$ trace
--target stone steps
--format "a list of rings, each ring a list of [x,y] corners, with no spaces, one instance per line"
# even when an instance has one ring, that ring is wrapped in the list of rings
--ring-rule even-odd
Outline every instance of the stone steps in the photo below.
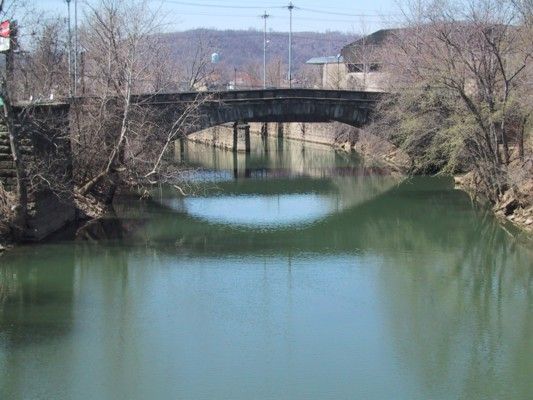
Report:
[[[13,160],[0,160],[0,170],[7,169],[14,169],[15,165]]]
[[[5,125],[0,123],[0,182],[5,190],[10,191],[14,189],[16,184],[16,174],[14,166],[13,158],[11,152],[9,134]]]
[[[14,190],[16,186],[16,178],[12,177],[0,177],[0,181],[4,187],[5,190],[10,191]]]

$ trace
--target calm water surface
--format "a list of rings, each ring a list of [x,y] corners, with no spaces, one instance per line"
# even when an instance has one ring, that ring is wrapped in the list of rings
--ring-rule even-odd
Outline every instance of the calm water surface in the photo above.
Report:
[[[195,196],[181,198],[170,188],[154,190],[154,202],[144,203],[127,198],[117,204],[117,217],[43,244],[18,248],[0,258],[0,399],[529,399],[533,398],[533,255],[530,249],[513,241],[491,216],[473,208],[466,194],[454,190],[449,178],[420,178],[403,182],[356,158],[318,145],[271,141],[265,144],[256,138],[253,153],[248,157],[189,143],[176,149],[176,160],[199,169],[191,174]]]

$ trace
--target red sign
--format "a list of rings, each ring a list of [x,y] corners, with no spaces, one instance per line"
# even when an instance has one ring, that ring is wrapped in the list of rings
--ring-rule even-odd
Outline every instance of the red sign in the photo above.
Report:
[[[11,33],[10,28],[10,21],[7,20],[0,23],[0,37],[7,38],[9,38]]]

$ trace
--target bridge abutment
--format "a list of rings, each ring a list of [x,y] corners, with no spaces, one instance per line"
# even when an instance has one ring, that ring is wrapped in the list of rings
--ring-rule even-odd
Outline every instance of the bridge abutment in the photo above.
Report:
[[[16,115],[14,126],[16,130],[16,144],[25,176],[24,181],[20,183],[27,188],[28,194],[26,224],[23,230],[23,240],[36,241],[43,239],[75,219],[76,214],[73,196],[72,157],[71,144],[69,134],[69,104],[52,104],[45,105],[23,107],[15,107],[14,111]],[[6,190],[15,191],[18,183],[11,146],[8,137],[7,129],[3,121],[0,125],[0,181]]]

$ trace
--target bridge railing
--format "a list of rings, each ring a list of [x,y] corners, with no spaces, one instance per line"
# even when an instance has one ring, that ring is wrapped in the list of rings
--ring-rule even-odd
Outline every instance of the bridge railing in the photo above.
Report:
[[[234,101],[278,99],[306,99],[339,100],[359,102],[374,102],[380,99],[386,93],[378,92],[355,91],[345,90],[311,89],[296,88],[290,89],[286,88],[282,89],[274,89],[257,89],[218,91],[185,92],[169,93],[140,94],[132,96],[132,102],[137,103],[186,103],[201,100],[206,100],[210,102],[229,102]],[[53,101],[47,101],[33,102],[25,101],[17,102],[17,107],[40,107],[66,105],[76,103],[82,103],[91,99],[98,99],[91,96],[60,99]]]
[[[202,98],[208,98],[209,101],[223,101],[274,99],[326,99],[337,100],[368,101],[373,102],[378,100],[384,93],[376,92],[337,90],[311,89],[253,89],[251,90],[213,91],[150,94],[132,96],[134,102],[161,103],[184,102],[192,102]]]

